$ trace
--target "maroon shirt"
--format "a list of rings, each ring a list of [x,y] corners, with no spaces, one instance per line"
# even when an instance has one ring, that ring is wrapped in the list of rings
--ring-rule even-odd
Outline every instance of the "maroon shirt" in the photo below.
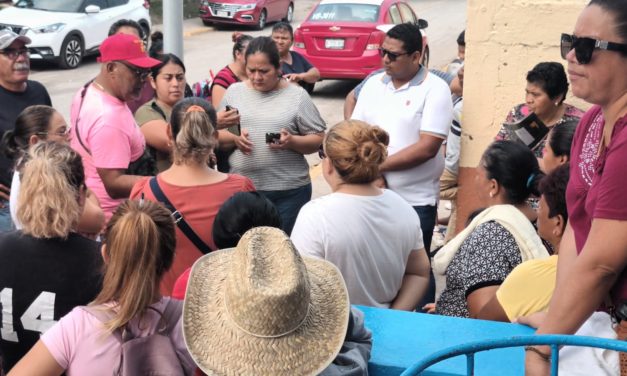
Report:
[[[617,220],[623,221],[627,220],[627,196],[624,191],[627,184],[626,164],[627,158],[627,116],[622,117],[615,124],[611,141],[608,147],[599,153],[599,148],[605,123],[600,106],[594,106],[584,116],[578,126],[574,137],[571,151],[570,170],[570,178],[566,194],[567,206],[569,214],[569,221],[574,231],[577,251],[578,255],[582,251],[588,236],[593,218]],[[612,292],[613,302],[618,303],[627,300],[627,273],[623,272],[614,286]]]

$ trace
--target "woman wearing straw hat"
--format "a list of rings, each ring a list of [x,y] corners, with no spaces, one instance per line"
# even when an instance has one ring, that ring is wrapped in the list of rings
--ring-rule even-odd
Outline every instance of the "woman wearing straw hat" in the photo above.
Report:
[[[307,204],[301,209],[292,234],[292,240],[301,254],[328,260],[339,268],[346,282],[351,303],[384,308],[391,308],[413,311],[425,292],[429,281],[429,262],[424,249],[419,217],[409,204],[394,192],[378,188],[377,181],[380,177],[379,166],[387,157],[388,134],[380,128],[371,126],[361,121],[350,120],[341,122],[330,129],[323,143],[325,156],[322,162],[323,175],[333,191],[330,195],[319,198]]]
[[[184,304],[183,319],[183,332],[188,349],[201,370],[209,375],[367,375],[367,366],[371,345],[370,333],[364,329],[362,314],[356,310],[350,310],[347,291],[340,272],[328,261],[301,256],[283,231],[269,227],[256,227],[245,233],[235,248],[216,251],[202,257],[193,266]]]

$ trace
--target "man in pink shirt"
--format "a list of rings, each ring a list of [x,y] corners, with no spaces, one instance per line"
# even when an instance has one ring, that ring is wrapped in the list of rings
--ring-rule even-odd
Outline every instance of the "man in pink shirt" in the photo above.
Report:
[[[128,173],[129,165],[142,157],[145,147],[145,140],[126,102],[138,97],[151,68],[161,63],[147,56],[143,42],[134,35],[116,34],[106,39],[100,47],[100,57],[98,61],[102,63],[100,72],[96,78],[81,89],[75,96],[72,104],[71,113],[72,134],[71,145],[82,157],[85,170],[86,184],[96,195],[108,220],[118,205],[128,196],[134,184],[140,177]]]

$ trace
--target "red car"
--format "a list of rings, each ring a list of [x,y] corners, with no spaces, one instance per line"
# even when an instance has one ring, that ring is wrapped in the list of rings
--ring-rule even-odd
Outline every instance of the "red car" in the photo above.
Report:
[[[322,79],[362,79],[375,70],[381,68],[381,58],[378,51],[385,37],[385,32],[396,24],[408,22],[414,23],[425,29],[428,25],[427,21],[417,18],[411,7],[405,1],[393,0],[322,0],[312,10],[305,20],[295,32],[293,50],[301,54],[319,70]],[[427,66],[429,51],[426,38],[423,33],[424,54],[422,63]]]
[[[281,21],[291,22],[293,20],[294,8],[294,0],[201,0],[199,8],[200,17],[205,25],[219,24],[226,24],[245,25],[252,26],[260,30],[264,28],[268,22]]]

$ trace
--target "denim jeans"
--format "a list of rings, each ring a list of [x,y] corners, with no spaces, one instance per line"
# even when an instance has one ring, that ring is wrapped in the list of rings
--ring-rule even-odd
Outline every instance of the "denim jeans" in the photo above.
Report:
[[[301,187],[293,189],[280,191],[257,191],[272,202],[276,207],[280,216],[282,224],[281,229],[290,235],[301,207],[311,200],[312,192],[312,187],[311,182]]]
[[[0,200],[0,233],[8,232],[14,229],[12,221],[11,216],[9,205],[9,201]]]
[[[437,206],[425,205],[427,206],[415,206],[413,207],[419,216],[425,249],[430,261],[430,249],[433,232],[437,218]],[[425,304],[435,302],[435,281],[432,269],[430,267],[430,280],[429,287],[426,294],[416,308],[417,312],[422,312],[422,308]]]

